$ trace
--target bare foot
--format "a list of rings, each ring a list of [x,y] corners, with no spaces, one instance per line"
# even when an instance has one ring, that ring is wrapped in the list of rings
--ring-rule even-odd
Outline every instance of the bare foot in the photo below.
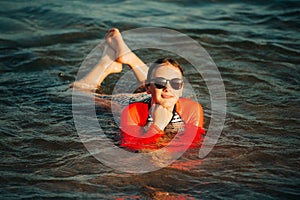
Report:
[[[117,62],[117,57],[116,53],[110,46],[106,44],[103,52],[103,56],[102,56],[101,60],[106,59],[111,61],[112,62],[108,65],[107,66],[103,66],[104,68],[104,72],[108,75],[112,73],[120,73],[122,70],[122,64],[119,62]],[[100,61],[98,65],[100,65],[102,64],[101,61]],[[109,58],[106,58],[107,57]]]
[[[131,61],[134,60],[133,56],[136,56],[131,54],[133,54],[133,53],[126,44],[123,39],[121,35],[121,34],[117,28],[113,28],[109,30],[106,35],[106,41],[110,46],[116,53],[116,61],[117,61],[124,64],[130,64]]]
[[[131,51],[124,41],[121,35],[121,34],[117,28],[112,28],[107,32],[106,37],[106,41],[115,52],[116,54],[116,61],[121,63],[126,64],[132,69],[138,81],[142,83],[146,80],[147,76],[148,68],[144,63],[135,53]]]

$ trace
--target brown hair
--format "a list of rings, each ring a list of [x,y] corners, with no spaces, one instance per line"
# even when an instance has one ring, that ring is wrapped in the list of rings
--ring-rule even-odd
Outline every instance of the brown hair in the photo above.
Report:
[[[164,64],[170,64],[176,68],[179,69],[183,77],[183,71],[181,67],[177,61],[173,59],[169,58],[162,58],[157,60],[149,67],[149,68],[147,76],[146,85],[149,85],[151,78],[151,76],[153,72],[159,65]]]

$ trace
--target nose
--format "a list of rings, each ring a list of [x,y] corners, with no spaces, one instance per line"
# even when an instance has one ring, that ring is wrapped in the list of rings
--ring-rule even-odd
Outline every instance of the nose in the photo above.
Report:
[[[172,89],[171,84],[170,86],[170,81],[167,81],[167,83],[165,87],[163,89],[164,91],[168,91],[168,90]]]

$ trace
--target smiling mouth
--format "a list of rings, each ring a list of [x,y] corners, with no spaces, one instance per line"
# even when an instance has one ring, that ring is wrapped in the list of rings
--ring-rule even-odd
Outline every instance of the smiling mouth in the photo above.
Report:
[[[167,99],[173,98],[173,96],[171,95],[162,95],[161,94],[162,98]]]

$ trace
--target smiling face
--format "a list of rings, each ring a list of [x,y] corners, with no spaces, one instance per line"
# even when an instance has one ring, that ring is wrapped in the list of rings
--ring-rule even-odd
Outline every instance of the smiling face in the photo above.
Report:
[[[178,100],[182,95],[182,88],[178,90],[172,88],[169,81],[168,81],[166,87],[165,87],[161,89],[156,88],[154,84],[152,82],[147,88],[147,92],[151,94],[152,96],[152,104],[158,104],[163,106],[171,111],[173,110],[174,106]],[[151,77],[151,79],[154,79],[160,77],[160,78],[164,78],[168,80],[177,79],[183,79],[182,74],[180,70],[169,63],[163,63],[156,67],[156,69],[152,72]]]

